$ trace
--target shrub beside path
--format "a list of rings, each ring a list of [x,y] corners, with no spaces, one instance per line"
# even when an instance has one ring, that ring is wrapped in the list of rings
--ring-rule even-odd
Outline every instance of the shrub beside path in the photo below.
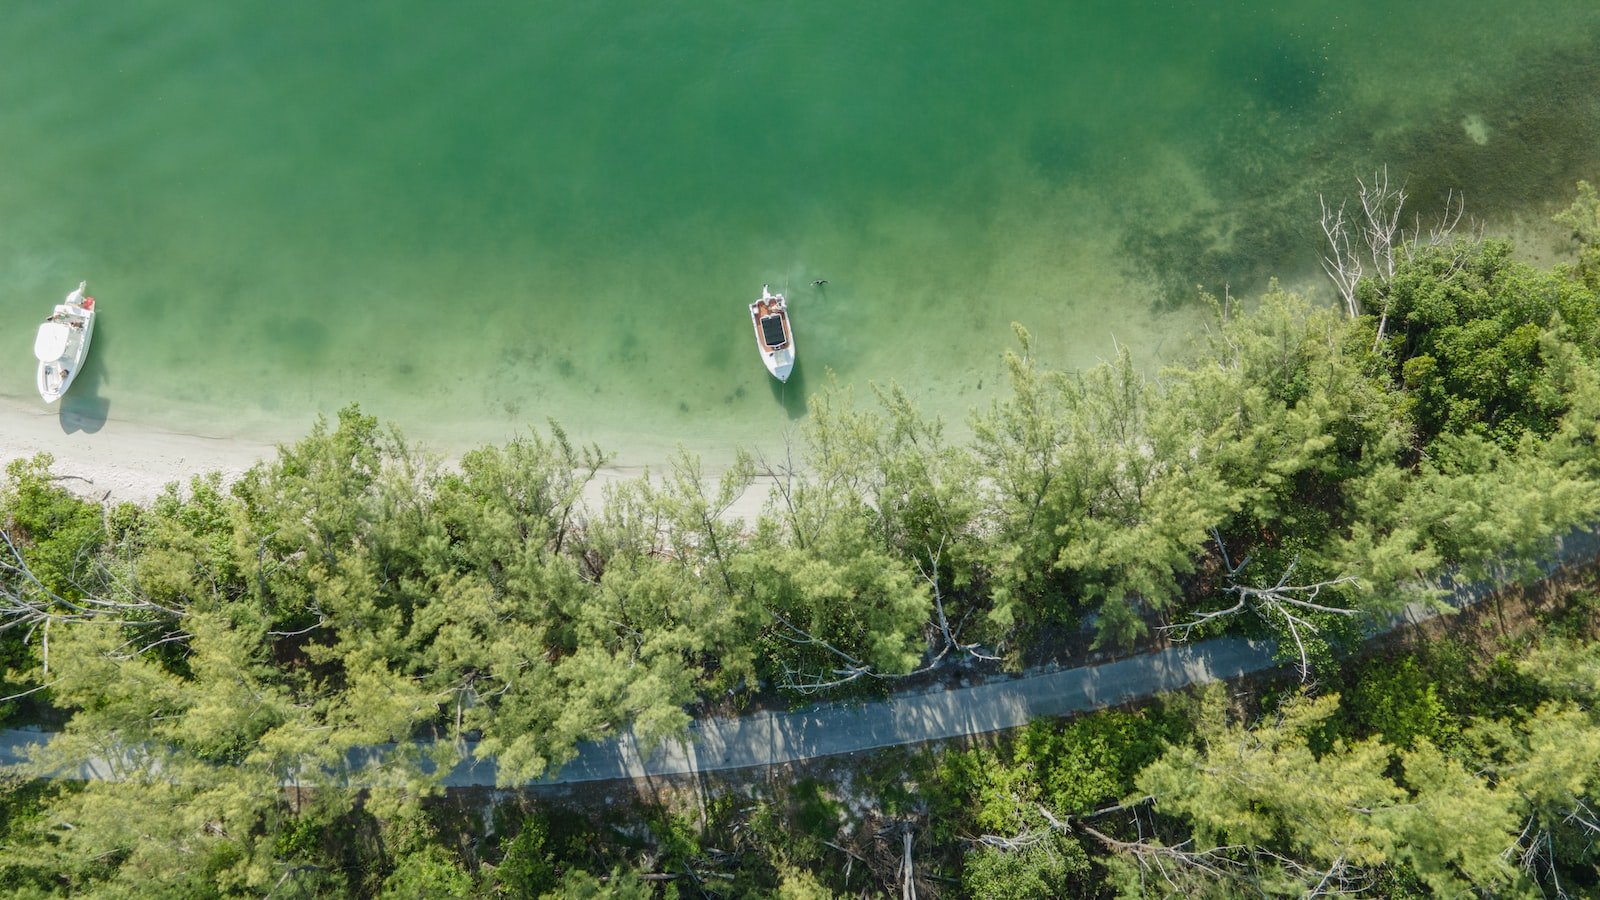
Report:
[[[1165,692],[1277,668],[1283,664],[1274,641],[1221,637],[1091,666],[1036,672],[965,687],[904,694],[860,704],[823,704],[789,712],[696,720],[683,738],[670,740],[653,749],[643,746],[631,732],[580,745],[575,759],[528,787],[538,787],[782,765],[820,757],[983,734],[1022,726],[1033,720],[1104,708]],[[1585,531],[1568,534],[1541,568],[1547,576],[1564,567],[1593,561],[1600,553],[1600,533]],[[474,760],[469,756],[441,779],[446,787],[489,787],[497,784],[494,759]],[[27,751],[44,743],[50,735],[36,731],[0,730],[0,765],[10,767],[26,761]],[[1462,609],[1490,596],[1499,580],[1456,584],[1448,579],[1439,584],[1445,606]],[[349,755],[350,780],[360,783],[362,771],[379,763],[391,753],[394,745],[376,745]],[[1413,605],[1373,628],[1374,635],[1441,614],[1438,608]],[[111,767],[95,762],[73,776],[83,778],[108,778]]]

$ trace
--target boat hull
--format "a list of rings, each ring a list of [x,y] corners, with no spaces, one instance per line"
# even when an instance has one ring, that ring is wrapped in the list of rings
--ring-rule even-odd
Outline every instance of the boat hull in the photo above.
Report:
[[[793,332],[784,297],[780,294],[772,295],[764,285],[762,298],[749,306],[758,351],[768,372],[781,382],[787,382],[794,368],[797,359]]]
[[[763,360],[769,372],[781,382],[786,382],[790,376],[794,367],[795,359],[792,350],[775,353],[763,353]]]
[[[40,328],[35,343],[35,355],[37,359],[36,386],[43,402],[54,404],[61,399],[79,374],[86,359],[92,338],[96,314],[93,299],[83,296],[85,284],[80,287],[54,308],[52,314]]]

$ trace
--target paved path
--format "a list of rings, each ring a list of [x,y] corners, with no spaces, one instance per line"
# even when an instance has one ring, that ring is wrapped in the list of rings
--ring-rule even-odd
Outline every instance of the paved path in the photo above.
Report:
[[[826,704],[786,713],[763,713],[733,718],[709,718],[692,722],[686,739],[669,741],[651,752],[627,732],[607,740],[580,744],[576,759],[532,785],[555,785],[769,766],[820,757],[992,732],[1022,726],[1034,719],[1097,709],[1196,684],[1228,679],[1276,666],[1273,644],[1223,637],[1099,665],[1032,674],[968,687],[909,694],[856,705]],[[495,786],[495,761],[467,759],[445,774],[442,783],[450,787]],[[39,732],[0,730],[0,766],[22,762],[27,749],[48,737]],[[353,780],[360,781],[360,770],[379,762],[394,749],[390,744],[351,753],[349,760]],[[91,764],[75,777],[106,777],[109,766]]]
[[[986,733],[1024,725],[1034,719],[1100,708],[1191,685],[1232,678],[1276,665],[1271,644],[1221,638],[1095,666],[1043,673],[962,688],[908,695],[857,705],[824,705],[791,712],[698,720],[690,726],[689,740],[669,742],[649,753],[629,734],[580,746],[576,758],[536,784],[562,784],[768,766],[824,756]],[[450,786],[493,784],[494,769],[491,762],[458,765],[443,781]]]
[[[821,705],[786,713],[764,713],[735,718],[708,718],[691,723],[688,736],[647,752],[630,733],[579,746],[577,758],[531,786],[556,785],[778,765],[825,756],[981,734],[1022,726],[1034,719],[1098,709],[1193,685],[1229,679],[1279,666],[1274,642],[1221,637],[1094,666],[1034,673],[963,688],[900,695],[859,705]],[[1568,536],[1543,568],[1547,574],[1569,563],[1593,561],[1600,552],[1600,534],[1585,532]],[[450,787],[495,786],[496,767],[492,760],[460,762],[441,782]],[[21,762],[27,749],[47,738],[38,732],[0,731],[0,766]],[[1456,584],[1446,580],[1442,584],[1447,604],[1462,609],[1489,595],[1491,583]],[[1439,614],[1433,609],[1414,605],[1374,629],[1374,634]],[[351,754],[352,779],[360,780],[359,771],[390,753],[392,744]],[[91,765],[74,777],[104,777],[104,766]]]

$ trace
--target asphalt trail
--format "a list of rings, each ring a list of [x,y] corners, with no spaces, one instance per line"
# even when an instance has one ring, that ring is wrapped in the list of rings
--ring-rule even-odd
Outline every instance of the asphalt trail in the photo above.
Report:
[[[579,746],[576,758],[549,775],[525,786],[536,787],[774,766],[828,756],[977,735],[1023,726],[1032,720],[1100,709],[1195,685],[1232,679],[1281,666],[1275,642],[1222,637],[1092,666],[1031,673],[972,686],[905,694],[861,704],[822,704],[790,712],[695,720],[684,738],[646,749],[630,732]],[[1541,568],[1547,575],[1564,566],[1592,561],[1600,552],[1600,535],[1586,530],[1568,535]],[[469,755],[441,779],[447,787],[489,787],[497,785],[494,759],[476,760]],[[9,767],[25,762],[28,750],[43,743],[49,736],[36,731],[0,730],[0,765]],[[1447,607],[1465,608],[1488,596],[1500,580],[1457,584],[1447,578],[1438,584]],[[349,754],[349,781],[360,784],[363,770],[380,765],[391,753],[394,745],[378,745]],[[1433,608],[1414,605],[1372,628],[1373,635],[1441,614]],[[101,761],[61,777],[105,778],[111,769]]]

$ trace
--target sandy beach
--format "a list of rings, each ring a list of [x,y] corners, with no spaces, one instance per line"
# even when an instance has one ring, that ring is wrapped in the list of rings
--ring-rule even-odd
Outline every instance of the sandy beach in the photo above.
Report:
[[[55,458],[54,470],[64,486],[76,493],[95,500],[147,502],[159,495],[168,483],[187,483],[192,476],[215,470],[231,480],[276,451],[273,445],[228,437],[215,437],[197,433],[176,433],[109,418],[100,423],[54,406],[5,398],[0,401],[0,463],[48,452]]]
[[[174,481],[183,487],[196,475],[218,470],[229,482],[276,453],[276,445],[246,438],[166,431],[135,422],[115,420],[95,421],[40,403],[0,397],[0,464],[46,452],[54,457],[53,469],[63,487],[94,501],[149,503]],[[592,511],[599,508],[606,485],[636,479],[646,472],[641,466],[603,468],[586,492],[585,501]],[[769,484],[758,480],[729,511],[729,517],[752,521],[760,513],[768,494]],[[707,466],[709,478],[720,474]],[[298,440],[298,434],[285,436],[286,441]]]

